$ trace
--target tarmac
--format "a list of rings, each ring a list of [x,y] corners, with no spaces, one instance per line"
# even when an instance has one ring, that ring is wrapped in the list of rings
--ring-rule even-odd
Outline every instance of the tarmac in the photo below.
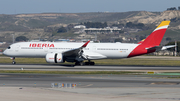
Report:
[[[180,100],[180,82],[179,76],[155,75],[98,75],[77,75],[61,74],[57,75],[49,74],[0,74],[0,97],[2,101],[51,101],[49,100],[58,101],[60,100],[65,101],[103,101],[153,101],[169,101]],[[61,88],[56,87],[52,88],[50,83],[75,83],[77,84],[76,88],[71,88],[67,87]]]
[[[2,101],[173,101],[180,100],[179,94],[180,96],[179,88],[94,88],[92,89],[93,88],[86,89],[88,88],[78,89],[55,89],[37,88],[33,88],[25,87],[21,88],[17,87],[0,87],[0,97]]]

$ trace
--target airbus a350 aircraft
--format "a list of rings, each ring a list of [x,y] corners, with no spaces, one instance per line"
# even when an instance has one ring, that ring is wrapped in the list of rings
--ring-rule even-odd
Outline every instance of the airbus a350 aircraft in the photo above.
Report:
[[[4,55],[8,56],[13,57],[13,64],[17,63],[14,61],[15,57],[35,57],[46,58],[47,63],[62,63],[66,61],[69,62],[75,62],[75,65],[84,65],[82,64],[89,65],[94,65],[95,63],[90,61],[92,60],[101,59],[113,59],[128,58],[145,54],[151,53],[157,51],[164,50],[168,48],[175,47],[175,45],[165,46],[159,46],[164,35],[169,25],[170,21],[162,21],[158,27],[143,41],[142,41],[137,44],[123,43],[92,43],[89,41],[85,43],[68,43],[48,42],[23,42],[15,43],[9,46],[3,53]],[[84,60],[88,60],[88,62],[83,63]]]

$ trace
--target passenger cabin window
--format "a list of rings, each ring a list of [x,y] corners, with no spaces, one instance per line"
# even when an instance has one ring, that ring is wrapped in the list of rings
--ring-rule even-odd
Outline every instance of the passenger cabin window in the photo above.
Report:
[[[9,50],[11,47],[8,47]]]

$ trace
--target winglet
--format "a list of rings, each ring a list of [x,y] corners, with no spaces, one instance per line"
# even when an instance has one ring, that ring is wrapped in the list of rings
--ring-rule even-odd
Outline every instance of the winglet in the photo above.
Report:
[[[87,41],[84,45],[80,46],[83,48],[87,46],[90,41],[91,40]]]

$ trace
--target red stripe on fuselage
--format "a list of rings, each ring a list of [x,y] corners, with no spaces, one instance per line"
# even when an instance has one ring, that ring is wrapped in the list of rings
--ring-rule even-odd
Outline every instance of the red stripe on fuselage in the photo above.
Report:
[[[155,49],[149,50],[146,49],[147,46],[142,45],[138,45],[128,56],[128,58],[141,55],[151,53],[157,51]]]

